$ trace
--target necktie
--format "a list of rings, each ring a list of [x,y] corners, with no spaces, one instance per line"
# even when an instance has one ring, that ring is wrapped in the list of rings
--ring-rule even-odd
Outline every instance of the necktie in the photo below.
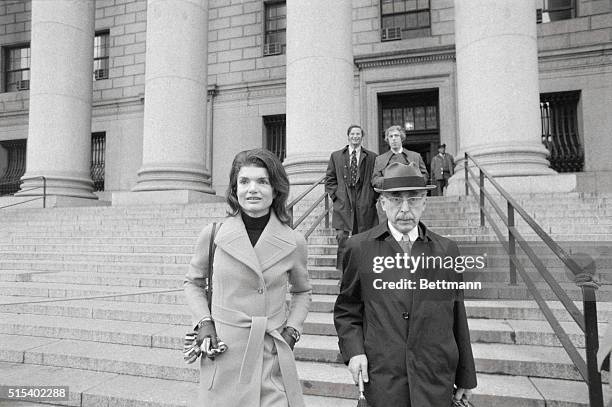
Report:
[[[408,237],[408,236],[403,235],[402,240],[399,241],[399,243],[405,253],[410,254],[412,245]]]
[[[353,150],[351,154],[350,169],[350,186],[353,187],[356,185],[357,181],[357,163],[356,150]]]

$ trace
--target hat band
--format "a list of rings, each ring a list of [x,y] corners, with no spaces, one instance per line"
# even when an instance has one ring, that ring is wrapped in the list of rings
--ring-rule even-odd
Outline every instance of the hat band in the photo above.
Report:
[[[425,187],[425,178],[418,176],[409,176],[407,177],[396,177],[383,179],[383,190],[398,188],[413,187]]]

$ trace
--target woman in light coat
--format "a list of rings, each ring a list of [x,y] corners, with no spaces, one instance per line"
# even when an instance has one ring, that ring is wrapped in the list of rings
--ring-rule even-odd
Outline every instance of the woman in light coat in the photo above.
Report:
[[[302,394],[292,350],[301,333],[311,299],[311,286],[308,280],[307,263],[307,244],[304,237],[288,226],[289,218],[285,208],[289,190],[289,183],[284,169],[277,157],[267,150],[257,149],[239,153],[233,161],[227,195],[227,201],[231,209],[230,215],[219,228],[215,238],[214,269],[212,283],[212,311],[208,306],[204,290],[204,277],[208,271],[211,226],[205,227],[201,234],[185,280],[184,289],[198,335],[198,341],[203,343],[211,358],[203,352],[200,363],[200,407],[239,407],[293,407],[304,406]],[[228,346],[227,352],[216,354],[215,347],[220,339]],[[286,305],[287,282],[291,296],[290,306]]]

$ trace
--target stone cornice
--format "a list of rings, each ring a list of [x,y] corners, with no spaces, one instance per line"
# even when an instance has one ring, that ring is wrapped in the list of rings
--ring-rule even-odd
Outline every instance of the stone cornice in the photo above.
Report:
[[[252,82],[245,84],[222,86],[217,86],[216,100],[221,101],[256,99],[272,97],[284,97],[286,93],[286,82],[283,80],[271,80],[265,81]]]
[[[455,61],[455,49],[454,45],[431,48],[426,48],[415,50],[410,50],[392,51],[375,54],[360,55],[354,56],[354,63],[360,69],[364,69],[388,66],[427,63],[442,61]]]
[[[607,43],[589,46],[585,46],[542,51],[538,52],[538,60],[542,71],[548,71],[561,70],[570,68],[589,67],[597,66],[612,65],[612,41]]]

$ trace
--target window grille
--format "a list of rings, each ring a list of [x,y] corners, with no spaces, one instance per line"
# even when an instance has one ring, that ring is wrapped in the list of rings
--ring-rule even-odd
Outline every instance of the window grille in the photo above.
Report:
[[[576,4],[575,0],[537,0],[538,7],[536,13],[537,23],[545,23],[562,20],[574,18],[576,17]]]
[[[286,115],[274,115],[272,116],[264,116],[263,118],[265,130],[265,147],[276,155],[282,162],[286,156]]]
[[[6,171],[0,178],[0,196],[5,195],[12,195],[19,191],[21,182],[20,179],[25,174],[26,168],[26,153],[27,139],[22,139],[18,140],[0,141],[0,146],[7,150],[8,156],[8,165]]]
[[[431,27],[430,4],[430,0],[381,0],[381,41],[388,41],[427,36],[431,36]]]
[[[96,33],[94,41],[94,73],[93,71],[94,80],[101,80],[109,78],[109,47],[110,35],[108,31]]]
[[[264,51],[264,56],[283,54],[286,52],[286,2],[265,3],[265,28]]]
[[[542,142],[550,152],[550,167],[558,172],[579,172],[583,170],[584,162],[584,152],[578,131],[577,115],[580,91],[571,92],[548,93],[540,95],[540,100],[542,135]]]
[[[105,132],[92,133],[91,150],[91,163],[90,172],[92,180],[94,184],[94,191],[104,191],[105,189],[104,185],[105,169]]]
[[[4,71],[5,86],[4,88],[6,92],[13,92],[30,89],[30,61],[31,57],[29,45],[21,45],[23,46],[12,47],[4,49],[4,56],[5,60]]]

